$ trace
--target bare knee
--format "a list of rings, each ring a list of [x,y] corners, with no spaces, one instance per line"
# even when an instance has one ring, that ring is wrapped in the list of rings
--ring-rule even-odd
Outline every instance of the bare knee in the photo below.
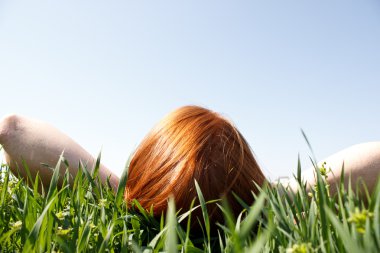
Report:
[[[5,141],[6,143],[7,137],[7,136],[11,135],[12,132],[17,128],[17,124],[20,120],[20,116],[16,114],[9,114],[2,118],[0,122],[0,144],[4,144]]]

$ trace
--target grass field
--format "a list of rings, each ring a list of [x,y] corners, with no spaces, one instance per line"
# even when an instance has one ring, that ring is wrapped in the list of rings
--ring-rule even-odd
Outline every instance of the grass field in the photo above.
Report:
[[[360,193],[353,191],[350,184],[346,189],[341,182],[338,192],[335,196],[330,196],[326,182],[329,172],[324,168],[317,168],[318,184],[308,192],[300,179],[300,165],[296,176],[301,187],[299,192],[286,195],[282,186],[264,187],[252,206],[242,202],[242,213],[236,218],[229,211],[228,205],[222,201],[217,202],[225,215],[225,224],[210,224],[204,199],[198,186],[198,197],[200,205],[192,207],[202,209],[202,216],[198,220],[203,232],[194,233],[190,227],[192,217],[190,211],[177,214],[173,200],[169,200],[169,208],[166,214],[161,217],[153,217],[150,211],[143,210],[137,202],[128,209],[123,199],[123,194],[126,181],[126,173],[123,174],[117,194],[113,192],[110,187],[99,183],[97,166],[91,174],[85,169],[79,168],[79,174],[69,182],[69,174],[64,175],[62,187],[57,187],[58,177],[58,169],[54,170],[49,189],[44,192],[38,191],[39,179],[37,178],[27,186],[26,182],[13,177],[6,166],[2,166],[0,181],[0,252],[191,252],[367,252],[380,252],[380,184],[371,195],[364,190]]]

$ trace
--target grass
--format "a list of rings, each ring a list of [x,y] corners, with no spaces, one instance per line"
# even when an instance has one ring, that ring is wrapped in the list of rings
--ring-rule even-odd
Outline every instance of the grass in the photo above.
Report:
[[[252,206],[242,202],[242,213],[235,218],[224,200],[217,203],[223,211],[225,216],[225,224],[210,224],[205,201],[200,188],[196,185],[200,206],[192,207],[201,209],[202,216],[199,220],[203,233],[194,233],[191,228],[191,211],[178,214],[173,200],[169,199],[169,207],[165,216],[154,217],[151,210],[144,210],[137,201],[129,209],[123,200],[123,193],[126,181],[127,173],[123,174],[118,191],[114,193],[109,184],[101,185],[98,177],[99,159],[92,174],[81,166],[75,179],[71,179],[67,172],[63,179],[63,186],[58,187],[58,169],[64,158],[61,158],[55,169],[49,188],[44,193],[38,190],[40,182],[38,177],[28,184],[23,180],[17,180],[9,171],[8,167],[3,164],[0,177],[0,252],[182,252],[292,252],[296,253],[311,252],[380,252],[380,183],[370,196],[366,191],[354,192],[351,184],[346,188],[340,183],[336,196],[330,196],[326,179],[328,173],[324,167],[316,169],[319,183],[312,189],[306,192],[306,186],[301,180],[301,167],[298,168],[297,179],[301,189],[296,193],[284,194],[283,186],[263,187]]]

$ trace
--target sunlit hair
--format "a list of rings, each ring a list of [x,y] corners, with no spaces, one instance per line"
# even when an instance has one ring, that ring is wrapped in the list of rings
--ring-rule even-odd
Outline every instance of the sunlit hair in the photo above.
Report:
[[[225,196],[234,212],[238,213],[242,209],[231,193],[236,193],[241,199],[250,205],[254,200],[252,192],[258,193],[255,184],[263,185],[265,178],[256,161],[245,139],[232,123],[219,114],[204,108],[196,106],[184,106],[172,112],[160,121],[145,138],[138,147],[132,158],[129,169],[125,198],[129,204],[133,199],[138,200],[143,207],[148,210],[153,206],[155,215],[159,215],[166,210],[168,197],[173,195],[177,209],[186,210],[197,195],[194,181],[197,181],[206,200],[214,200]],[[220,220],[221,214],[215,204],[210,211],[212,220]]]

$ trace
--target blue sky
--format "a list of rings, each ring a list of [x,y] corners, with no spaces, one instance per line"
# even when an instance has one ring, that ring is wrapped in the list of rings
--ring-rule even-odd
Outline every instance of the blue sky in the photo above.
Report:
[[[94,155],[102,149],[104,163],[119,175],[129,155],[148,131],[162,116],[181,105],[198,104],[222,113],[234,122],[249,142],[266,175],[271,178],[291,174],[295,169],[299,152],[305,169],[310,166],[308,159],[309,151],[300,131],[301,127],[307,133],[317,157],[321,159],[341,149],[360,142],[380,140],[380,2],[375,0],[361,1],[342,0],[328,1],[91,1],[0,1],[0,114],[17,113],[45,120],[71,136]]]

